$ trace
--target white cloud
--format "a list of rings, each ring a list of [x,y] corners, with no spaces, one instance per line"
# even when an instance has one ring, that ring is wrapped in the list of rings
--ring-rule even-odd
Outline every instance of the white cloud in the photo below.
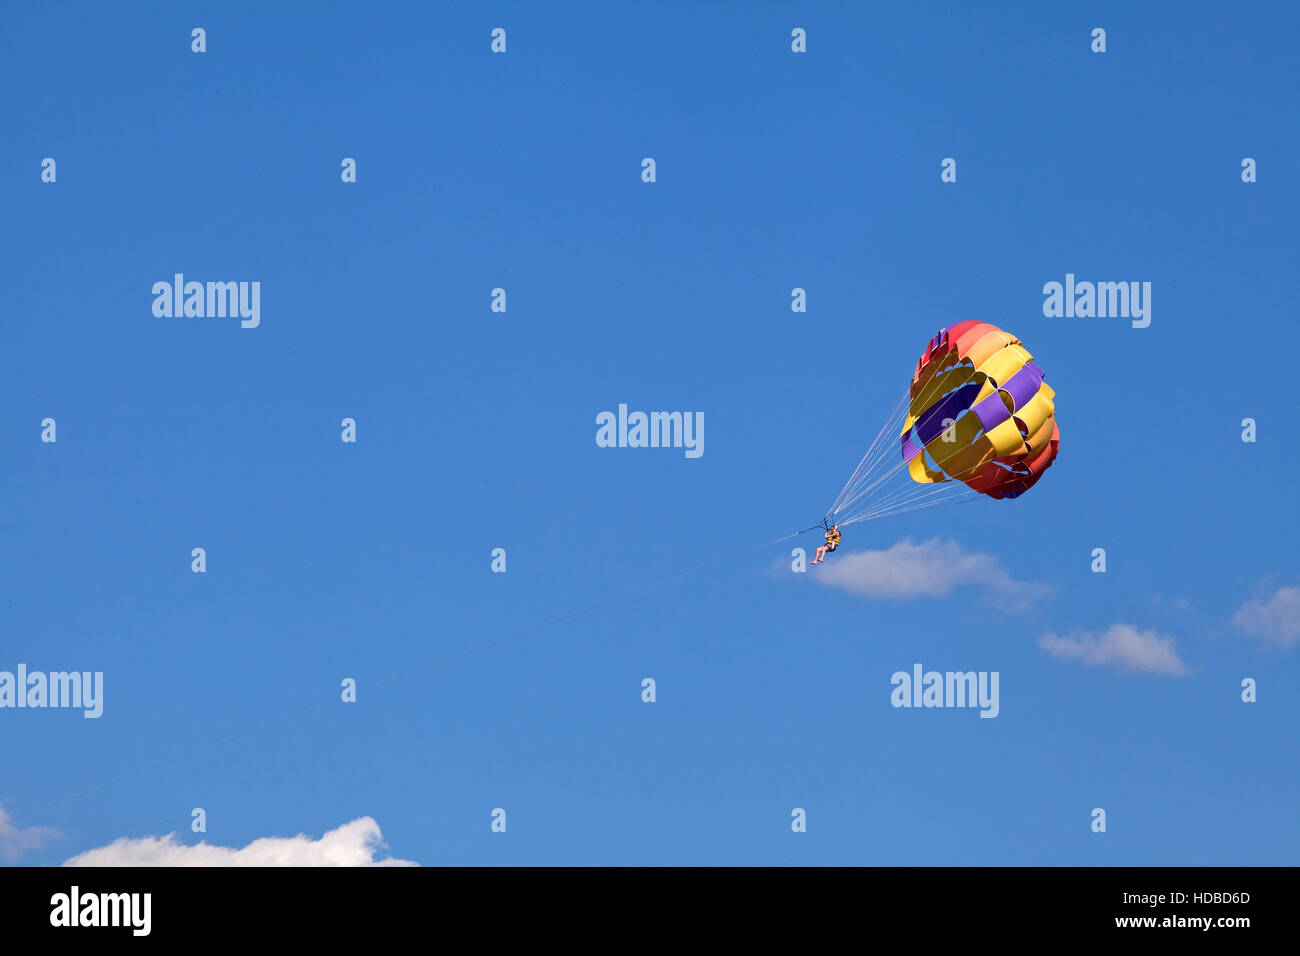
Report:
[[[205,842],[190,846],[178,843],[173,833],[162,837],[122,838],[105,847],[90,850],[65,861],[64,866],[192,866],[253,867],[296,866],[303,867],[418,866],[415,862],[390,858],[375,859],[376,852],[386,849],[378,823],[370,817],[363,817],[325,833],[318,841],[301,834],[288,838],[272,837],[259,839],[240,849],[211,845]]]
[[[1197,610],[1191,601],[1183,597],[1166,595],[1156,593],[1148,596],[1148,603],[1153,609],[1164,612],[1169,611],[1190,615],[1195,614]]]
[[[1005,605],[1022,608],[1053,593],[1045,584],[1014,580],[994,555],[964,553],[957,542],[933,539],[918,543],[905,539],[885,550],[848,553],[837,552],[811,572],[820,583],[867,597],[893,599],[907,599],[945,596],[960,586],[972,586],[982,590]]]
[[[18,828],[12,824],[10,814],[0,805],[0,859],[9,862],[15,861],[23,854],[38,849],[46,843],[60,836],[57,830],[41,827]]]
[[[1090,666],[1114,666],[1126,671],[1141,672],[1170,676],[1186,676],[1190,670],[1178,655],[1173,638],[1160,635],[1152,631],[1142,631],[1129,624],[1115,623],[1102,633],[1080,632],[1063,637],[1048,633],[1039,639],[1039,645],[1055,657],[1068,660],[1076,660]]]
[[[1280,587],[1269,599],[1248,601],[1235,612],[1232,623],[1238,631],[1261,638],[1270,643],[1286,648],[1300,644],[1300,587]]]

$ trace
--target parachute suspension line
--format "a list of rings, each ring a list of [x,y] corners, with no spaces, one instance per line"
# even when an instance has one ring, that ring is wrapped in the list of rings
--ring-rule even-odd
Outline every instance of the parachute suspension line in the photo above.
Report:
[[[832,504],[828,513],[833,515],[840,507],[853,488],[871,472],[877,462],[872,458],[879,447],[888,447],[888,441],[882,446],[882,439],[892,431],[891,427],[897,418],[901,424],[903,410],[909,398],[908,392],[905,391],[893,411],[871,443],[843,488]]]
[[[868,506],[866,510],[842,522],[843,525],[849,525],[913,511],[980,497],[980,493],[976,492],[959,482],[946,482],[932,486],[919,494],[884,502],[874,502]]]
[[[897,438],[906,415],[907,394],[884,425],[848,483],[832,505],[830,511],[832,517],[845,509],[861,497],[865,489],[870,487],[882,467],[888,463],[897,450]]]
[[[974,410],[992,388],[1013,416],[1031,400],[1041,400],[1046,406],[1048,419],[1054,415],[1054,402],[1027,350],[1016,337],[987,323],[970,320],[945,327],[926,350],[906,394],[833,502],[828,518],[843,526],[981,497],[1003,497],[999,490],[1015,487],[1014,476],[1032,473],[1018,466],[1034,453],[1028,443],[1027,422],[1016,420],[1026,442],[1022,449],[1008,433],[1008,453],[1003,456],[985,435],[984,414],[974,417]],[[1028,376],[1010,393],[1003,388],[1028,367],[1038,374],[1032,397],[1020,393],[1035,382]],[[1038,474],[1055,458],[1055,449],[1038,468]],[[1002,466],[1009,474],[1000,476],[993,464]],[[1001,382],[989,377],[994,370]]]
[[[967,487],[962,482],[951,478],[943,482],[929,483],[919,483],[911,480],[909,474],[908,481],[897,488],[890,488],[878,499],[870,502],[869,507],[874,511],[882,509],[887,505],[891,507],[934,496],[953,488],[963,489]],[[965,446],[959,445],[941,459],[935,456],[934,461],[941,469],[953,458],[965,450]],[[908,463],[901,460],[875,484],[880,484]]]
[[[976,497],[980,495],[961,482],[953,479],[941,482],[916,482],[906,473],[904,482],[895,487],[896,482],[885,485],[909,464],[901,455],[902,424],[910,409],[911,390],[910,386],[832,506],[830,515],[833,519],[842,512],[849,513],[837,522],[846,525]],[[964,387],[981,374],[979,368],[968,364],[964,375],[946,383],[944,396]],[[930,449],[920,453],[929,454],[941,471],[947,462],[966,449],[959,445],[941,459]],[[881,471],[882,466],[890,460],[891,454],[899,456],[893,465]],[[958,363],[940,371],[938,375],[948,374],[962,364]],[[892,432],[894,441],[881,439]]]
[[[896,466],[878,477],[875,481],[868,484],[874,468],[880,464],[881,455],[869,467],[863,470],[849,495],[841,494],[841,498],[833,508],[833,513],[844,510],[895,474],[905,463],[900,459]],[[947,383],[945,395],[968,384],[980,374],[980,370],[973,365],[968,365],[964,374],[959,380]],[[886,427],[894,432],[901,442],[901,425],[907,414],[899,416],[897,407]],[[910,403],[911,395],[910,385],[899,405]],[[960,362],[943,370],[938,374],[945,374],[960,366]],[[883,457],[886,461],[889,456],[887,442]]]
[[[839,522],[844,525],[849,525],[866,520],[871,520],[910,510],[919,503],[937,504],[969,494],[974,497],[975,493],[959,482],[946,482],[934,484],[927,484],[919,491],[913,491],[911,487],[901,490],[897,488],[884,498],[869,500],[857,511]],[[909,486],[915,485],[908,476],[907,481]]]
[[[907,474],[905,482],[896,487],[887,486],[880,495],[867,501],[864,506],[871,515],[879,517],[898,512],[898,510],[915,502],[940,497],[954,497],[953,493],[962,494],[970,490],[967,485],[955,479],[932,483],[917,483]],[[900,457],[899,462],[883,475],[872,485],[860,492],[861,498],[901,471],[908,463]],[[965,446],[958,446],[942,458],[934,457],[935,463],[942,469],[947,462],[965,450]],[[979,492],[970,492],[973,496]]]
[[[890,510],[886,512],[870,512],[864,515],[856,517],[841,523],[845,526],[899,515],[912,512],[930,509],[982,497],[981,493],[969,490],[938,500]]]
[[[959,478],[947,477],[945,481],[934,483],[910,483],[887,497],[869,502],[870,515],[877,516],[899,513],[903,510],[914,510],[909,505],[929,498],[942,497],[947,489],[954,489],[960,493],[960,497],[954,496],[952,500],[963,500],[983,494],[970,489]],[[947,476],[947,466],[950,461],[968,449],[965,444],[957,444],[950,452],[942,457],[935,455],[933,448],[927,448],[921,454],[929,454],[937,467]],[[956,388],[964,387],[980,370],[973,368],[972,372],[967,374]],[[948,394],[954,390],[950,388],[944,394]],[[946,500],[932,504],[946,503]],[[929,507],[934,505],[928,504],[923,507]]]
[[[876,488],[899,472],[908,463],[900,457],[900,460],[882,474],[870,484],[863,487],[850,499],[841,505],[841,509],[847,508],[863,498]]]
[[[874,453],[888,446],[888,441],[881,442],[894,431],[891,427],[895,420],[901,421],[904,416],[904,410],[909,400],[909,390],[904,390],[894,408],[864,454],[853,474],[836,500],[837,504],[843,497],[846,491],[864,474],[870,471]]]
[[[911,487],[903,486],[891,490],[878,499],[874,499],[866,505],[863,513],[882,514],[911,503],[944,495],[953,489],[953,483],[944,482],[920,486],[920,491],[916,487],[916,483],[909,481]]]
[[[908,461],[903,459],[899,453],[898,461],[870,484],[858,490],[854,497],[840,507],[845,508],[861,499],[896,475],[909,465]],[[917,492],[930,490],[927,483],[919,483],[912,481],[908,474],[907,482],[900,490],[904,492]],[[954,450],[952,455],[947,456],[948,459],[964,449],[959,447]],[[942,467],[943,462],[936,459],[936,463]]]

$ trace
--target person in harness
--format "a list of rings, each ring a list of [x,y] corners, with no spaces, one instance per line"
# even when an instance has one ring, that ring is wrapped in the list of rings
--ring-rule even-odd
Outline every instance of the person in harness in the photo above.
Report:
[[[826,544],[820,547],[816,550],[814,559],[810,564],[814,565],[823,561],[826,555],[836,550],[840,542],[841,535],[838,529],[838,525],[832,525],[825,531]]]

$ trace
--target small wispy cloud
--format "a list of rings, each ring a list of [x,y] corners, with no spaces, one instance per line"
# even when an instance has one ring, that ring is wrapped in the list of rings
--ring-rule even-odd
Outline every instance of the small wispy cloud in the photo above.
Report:
[[[1163,636],[1153,631],[1144,631],[1126,623],[1115,623],[1103,632],[1076,632],[1066,636],[1047,634],[1039,638],[1039,646],[1056,658],[1077,661],[1089,666],[1108,666],[1131,672],[1138,672],[1169,676],[1185,676],[1191,672],[1179,656],[1172,637]]]
[[[1165,613],[1176,613],[1184,615],[1193,615],[1197,613],[1195,605],[1189,600],[1180,596],[1157,594],[1148,595],[1147,602],[1153,610]]]
[[[376,854],[386,849],[379,826],[373,818],[363,817],[325,833],[318,841],[304,835],[287,838],[272,837],[259,839],[242,848],[223,847],[202,842],[193,846],[178,843],[173,833],[162,837],[122,838],[105,847],[90,850],[66,860],[63,866],[86,867],[112,866],[233,867],[336,867],[419,866],[415,862],[391,858],[377,859]]]
[[[1040,583],[1016,580],[1002,565],[997,557],[988,554],[964,552],[957,542],[935,538],[918,543],[905,539],[884,550],[847,553],[839,551],[810,572],[820,583],[866,597],[900,600],[945,596],[961,587],[974,587],[1009,609],[1022,609],[1051,596],[1054,589]]]
[[[1300,644],[1300,587],[1285,586],[1279,588],[1268,598],[1248,601],[1235,612],[1232,621],[1234,628],[1241,633],[1260,638],[1267,643],[1283,648],[1290,648]]]
[[[55,830],[43,827],[31,827],[21,828],[14,825],[10,814],[0,804],[0,861],[13,862],[23,855],[39,848],[61,835]]]

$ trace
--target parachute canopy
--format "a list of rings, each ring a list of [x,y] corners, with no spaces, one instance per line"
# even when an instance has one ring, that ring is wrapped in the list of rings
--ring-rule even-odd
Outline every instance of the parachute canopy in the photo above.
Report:
[[[909,410],[901,437],[902,453],[913,481],[931,484],[955,479],[992,498],[1015,498],[1031,487],[1056,457],[1060,434],[1054,416],[1054,391],[1044,381],[1044,374],[1016,337],[987,323],[968,321],[949,326],[932,339],[918,362],[909,393]]]
[[[981,495],[1000,499],[1017,497],[1032,487],[1056,458],[1060,436],[1055,416],[1054,393],[1033,357],[1015,336],[987,322],[961,321],[938,332],[918,359],[910,387],[828,512],[828,520],[844,525]]]

